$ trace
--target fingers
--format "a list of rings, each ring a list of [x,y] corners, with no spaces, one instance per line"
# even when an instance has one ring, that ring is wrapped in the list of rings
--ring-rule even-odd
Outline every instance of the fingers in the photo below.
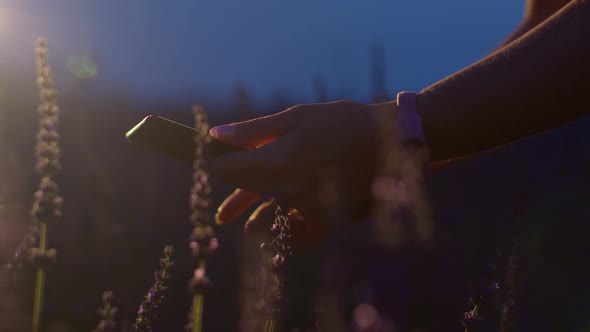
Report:
[[[219,140],[235,145],[247,148],[255,148],[263,145],[285,134],[297,125],[301,119],[301,110],[305,108],[304,105],[299,105],[272,115],[257,118],[242,122],[239,122],[215,127],[210,130],[210,135]]]
[[[244,231],[248,233],[253,233],[264,232],[269,231],[274,220],[277,204],[275,200],[270,200],[263,203],[253,212],[244,226]]]
[[[220,126],[211,129],[211,135],[221,140],[235,145],[254,148],[247,151],[225,154],[212,159],[204,160],[201,165],[214,176],[236,186],[250,191],[267,193],[273,191],[273,184],[276,184],[280,177],[293,173],[297,170],[300,172],[335,154],[331,149],[345,149],[333,143],[335,139],[333,133],[323,131],[327,129],[342,130],[333,126],[335,112],[344,107],[357,107],[355,103],[345,102],[335,102],[333,103],[298,105],[280,113],[243,122]]]
[[[304,249],[312,247],[317,244],[320,240],[324,238],[327,231],[326,225],[312,218],[302,216],[300,213],[296,213],[295,217],[290,217],[290,231],[292,236],[293,244],[298,248]],[[244,227],[244,231],[252,236],[257,236],[260,241],[270,241],[271,232],[270,231],[275,218],[277,204],[275,200],[271,200],[262,204],[254,211]]]
[[[273,186],[280,182],[282,177],[291,172],[293,168],[300,164],[300,156],[290,152],[295,150],[295,145],[299,143],[294,132],[284,136],[277,140],[256,149],[245,151],[225,154],[214,158],[202,161],[201,165],[207,172],[221,180],[243,189],[254,192],[268,193],[273,191]]]
[[[259,200],[261,196],[257,193],[246,191],[241,189],[237,189],[230,195],[229,195],[219,207],[215,216],[216,224],[224,224],[232,222],[242,214],[255,203]]]

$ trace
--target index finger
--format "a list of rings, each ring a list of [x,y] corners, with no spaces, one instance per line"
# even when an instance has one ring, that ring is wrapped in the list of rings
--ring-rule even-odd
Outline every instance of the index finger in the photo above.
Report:
[[[273,188],[276,181],[290,172],[294,157],[290,152],[294,150],[289,146],[295,143],[290,134],[288,134],[280,138],[259,148],[240,152],[229,153],[213,158],[201,161],[200,166],[213,176],[216,177],[237,187],[256,192],[265,192]]]
[[[241,189],[236,189],[233,193],[226,198],[218,208],[215,218],[217,224],[225,224],[233,221],[236,219],[247,210],[255,203],[260,200],[261,196],[260,194],[243,190]]]

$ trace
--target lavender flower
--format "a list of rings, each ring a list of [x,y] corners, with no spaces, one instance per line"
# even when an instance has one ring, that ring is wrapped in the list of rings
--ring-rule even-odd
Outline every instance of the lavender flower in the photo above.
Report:
[[[113,301],[114,297],[112,291],[105,291],[102,295],[102,308],[98,309],[97,313],[101,318],[99,323],[93,332],[117,332],[117,325],[115,321],[115,317],[118,310],[117,308],[113,306]]]
[[[195,124],[195,128],[198,133],[194,138],[195,148],[195,159],[193,165],[193,185],[191,189],[190,198],[189,202],[191,211],[190,221],[195,227],[209,225],[212,219],[209,209],[211,204],[210,200],[211,188],[208,182],[208,175],[199,165],[199,161],[203,158],[205,146],[210,142],[211,138],[208,134],[209,128],[207,116],[202,107],[196,104],[193,108],[193,112]]]
[[[271,228],[272,239],[269,248],[274,255],[272,257],[273,266],[278,271],[285,266],[287,260],[293,253],[293,249],[291,229],[291,222],[298,214],[297,210],[291,210],[288,214],[283,214],[280,206],[277,206],[275,213],[275,217],[274,222]]]
[[[378,310],[372,305],[367,303],[361,303],[354,308],[353,315],[353,319],[355,327],[354,332],[392,332],[397,331],[393,322],[388,320],[380,314]]]
[[[56,183],[48,176],[44,176],[40,181],[39,188],[34,195],[34,204],[31,213],[36,221],[47,223],[57,220],[61,215],[61,208],[63,201],[58,192],[59,189]]]
[[[57,249],[47,249],[44,253],[39,250],[39,248],[31,248],[29,252],[29,259],[34,265],[46,270],[50,267],[57,262]]]
[[[423,145],[416,142],[407,142],[400,139],[399,133],[393,122],[388,119],[384,121],[379,121],[379,141],[380,145],[378,153],[379,165],[372,187],[372,193],[375,200],[374,215],[371,225],[375,237],[378,243],[384,247],[391,248],[397,248],[407,243],[408,239],[414,240],[419,246],[428,247],[433,245],[434,227],[428,202],[425,185],[429,155],[428,151]]]
[[[19,268],[23,266],[26,262],[30,261],[31,256],[30,255],[31,248],[38,242],[39,228],[40,227],[36,224],[29,226],[29,227],[22,240],[13,254],[10,260],[6,263],[1,266],[2,270],[9,271],[14,271]]]
[[[47,63],[47,42],[43,39],[38,39],[35,48],[37,71],[37,81],[39,90],[40,102],[38,110],[40,116],[35,151],[37,160],[35,168],[42,177],[38,189],[34,195],[34,202],[31,212],[34,222],[39,227],[39,239],[38,246],[30,255],[38,265],[34,298],[33,321],[33,332],[38,332],[41,320],[41,312],[43,305],[43,297],[45,282],[45,264],[56,261],[56,250],[47,250],[47,224],[55,221],[60,217],[63,200],[59,194],[59,188],[52,178],[61,168],[60,157],[59,135],[58,130],[60,108],[56,105],[58,92],[54,89],[51,68]]]
[[[34,200],[31,212],[34,223],[30,228],[17,248],[10,262],[4,265],[3,269],[12,269],[17,268],[23,264],[27,258],[36,258],[36,262],[47,261],[54,261],[54,257],[40,258],[46,254],[46,231],[47,223],[51,223],[61,217],[63,200],[59,193],[59,188],[52,178],[61,168],[61,164],[59,158],[61,154],[59,143],[60,136],[58,131],[59,117],[60,110],[57,104],[57,92],[54,87],[51,68],[47,63],[47,42],[43,39],[38,39],[35,48],[37,72],[37,81],[39,90],[40,102],[38,107],[39,119],[39,128],[36,137],[36,144],[35,148],[36,160],[35,169],[41,177],[38,189],[34,194]],[[33,253],[28,253],[34,245],[38,245],[38,249]]]
[[[271,316],[267,321],[265,327],[265,331],[271,331],[280,330],[280,316],[282,311],[286,306],[285,296],[283,291],[285,286],[286,273],[290,257],[293,255],[293,249],[291,229],[290,225],[295,218],[299,218],[297,210],[292,209],[289,213],[284,214],[280,206],[276,207],[274,223],[271,228],[272,239],[270,244],[264,244],[260,247],[269,252],[271,257],[270,261],[273,269],[274,275],[273,274],[274,283],[271,290],[273,292],[270,306]]]
[[[210,198],[211,188],[208,182],[209,178],[206,172],[199,165],[199,161],[203,158],[205,146],[210,142],[211,138],[208,134],[209,128],[208,122],[206,114],[201,106],[196,105],[192,108],[195,121],[195,127],[198,133],[194,138],[195,148],[195,159],[193,165],[193,185],[190,192],[189,203],[191,212],[190,221],[194,227],[191,233],[189,247],[191,251],[191,255],[198,261],[198,266],[193,273],[193,277],[189,282],[188,287],[193,296],[192,306],[185,329],[194,332],[200,332],[202,328],[204,297],[205,290],[211,285],[210,281],[206,273],[206,260],[208,256],[217,250],[219,246],[219,242],[215,235],[211,226],[212,216],[210,211],[211,203]]]
[[[136,320],[133,326],[134,330],[139,331],[144,331],[148,332],[152,330],[151,326],[152,322],[155,317],[155,311],[164,299],[163,292],[168,288],[167,283],[170,277],[170,271],[174,264],[172,257],[174,252],[172,246],[166,246],[164,249],[164,257],[160,259],[160,269],[155,272],[154,277],[154,284],[148,291],[139,307]]]
[[[198,261],[206,259],[208,255],[212,254],[218,249],[219,245],[218,238],[214,237],[214,233],[213,229],[209,226],[201,225],[196,226],[191,233],[189,247],[191,250],[191,255],[197,259]]]
[[[194,270],[193,277],[189,282],[189,288],[193,294],[201,294],[210,286],[210,282],[209,279],[206,274],[205,268],[200,267]]]

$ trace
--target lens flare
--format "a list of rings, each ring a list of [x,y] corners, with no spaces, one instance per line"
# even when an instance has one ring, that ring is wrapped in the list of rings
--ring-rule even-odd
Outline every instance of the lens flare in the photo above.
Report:
[[[68,70],[77,78],[82,79],[89,79],[93,78],[97,76],[97,67],[88,55],[75,55],[69,57],[66,62]]]

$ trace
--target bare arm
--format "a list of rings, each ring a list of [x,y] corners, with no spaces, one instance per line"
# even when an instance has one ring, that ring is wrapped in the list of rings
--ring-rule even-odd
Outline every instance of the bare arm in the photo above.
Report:
[[[554,128],[590,113],[590,0],[574,0],[543,23],[520,38],[480,61],[422,91],[418,97],[418,112],[422,115],[426,137],[434,160],[470,154],[485,150]]]

